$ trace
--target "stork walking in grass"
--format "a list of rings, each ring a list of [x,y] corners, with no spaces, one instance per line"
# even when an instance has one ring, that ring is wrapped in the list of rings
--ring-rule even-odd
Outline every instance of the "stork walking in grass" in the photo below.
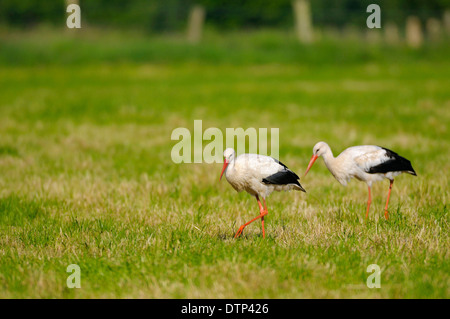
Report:
[[[220,177],[221,180],[224,172],[227,180],[235,190],[239,192],[244,191],[254,196],[258,203],[260,211],[260,215],[241,226],[237,232],[235,238],[241,235],[245,227],[257,219],[261,219],[263,237],[265,238],[264,217],[268,212],[265,199],[274,191],[282,191],[297,190],[306,192],[299,182],[299,177],[282,163],[272,157],[255,154],[243,154],[236,157],[235,152],[232,148],[227,148],[224,152],[224,163]],[[263,205],[261,204],[260,197],[263,201]]]
[[[388,205],[393,184],[394,178],[402,173],[407,173],[417,176],[409,160],[388,149],[382,147],[371,145],[356,146],[348,148],[335,158],[328,144],[324,142],[318,142],[313,149],[313,154],[306,171],[305,176],[319,156],[322,156],[328,169],[332,174],[342,185],[346,186],[349,180],[353,177],[368,184],[368,198],[366,216],[367,219],[372,200],[371,195],[371,187],[373,182],[380,181],[386,178],[390,180],[390,184],[385,209],[385,218],[388,219]]]

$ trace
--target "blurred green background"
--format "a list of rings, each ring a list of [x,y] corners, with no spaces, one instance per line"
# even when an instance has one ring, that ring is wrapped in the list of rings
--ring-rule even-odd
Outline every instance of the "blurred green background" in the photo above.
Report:
[[[274,27],[289,28],[293,23],[292,0],[240,0],[135,0],[131,1],[109,0],[79,0],[83,10],[83,21],[91,25],[121,28],[137,28],[150,33],[164,31],[178,31],[184,29],[189,10],[194,4],[203,5],[207,12],[207,24],[222,30],[245,28]],[[313,0],[311,6],[313,19],[317,25],[342,26],[349,24],[360,25],[367,19],[364,14],[368,5],[372,3],[378,4],[383,10],[383,20],[400,22],[410,15],[416,15],[422,19],[426,19],[430,17],[441,17],[444,9],[448,9],[450,2],[446,0],[382,0],[378,1],[364,0]],[[44,4],[31,0],[16,1],[12,0],[2,0],[0,4],[0,21],[5,24],[21,27],[31,27],[41,23],[48,23],[54,25],[59,25],[65,21],[64,15],[66,2],[62,0],[56,0]]]
[[[382,29],[366,28],[368,1],[310,1],[314,41],[301,41],[296,31],[292,1],[165,0],[157,1],[80,0],[82,29],[67,29],[64,1],[1,0],[0,5],[0,298],[375,298],[448,298],[450,285],[448,196],[450,161],[450,91],[449,1],[380,0]],[[339,185],[320,161],[301,183],[308,192],[273,193],[268,201],[269,213],[266,217],[266,241],[261,238],[260,223],[249,225],[241,239],[232,238],[240,225],[258,214],[257,202],[247,194],[237,194],[225,180],[218,182],[221,164],[176,164],[171,161],[171,132],[178,127],[192,128],[194,119],[203,119],[203,127],[280,128],[280,160],[302,177],[315,143],[324,139],[336,154],[354,144],[376,144],[387,147],[410,159],[418,175],[397,177],[390,202],[390,221],[385,221],[382,213],[389,183],[378,183],[373,190],[373,201],[368,221],[364,219],[367,193],[366,185],[353,180],[346,189]],[[198,41],[190,40],[188,30],[190,11],[197,4],[205,9],[204,28]],[[367,289],[367,266],[376,262],[382,268],[382,289]],[[81,267],[81,289],[66,288],[66,266],[75,263]]]
[[[367,7],[372,1],[360,0],[318,0],[310,2],[310,16],[312,20],[314,45],[307,45],[298,39],[295,28],[293,1],[284,0],[234,1],[186,0],[146,1],[142,0],[128,1],[75,1],[81,5],[81,29],[69,31],[66,26],[66,5],[72,1],[57,0],[44,4],[32,0],[19,1],[3,0],[0,4],[0,62],[8,64],[70,63],[127,61],[134,62],[179,62],[183,61],[245,63],[291,62],[298,63],[355,63],[373,60],[378,61],[424,58],[446,59],[450,24],[450,0],[411,1],[401,0],[377,1],[381,8],[382,29],[370,29],[366,28]],[[192,9],[199,4],[204,10],[204,18],[197,45],[193,45],[188,36],[189,15]],[[419,37],[419,45],[411,45],[406,26],[409,17],[416,17],[420,34],[411,33],[413,37]],[[245,35],[251,37],[252,41],[246,41]]]

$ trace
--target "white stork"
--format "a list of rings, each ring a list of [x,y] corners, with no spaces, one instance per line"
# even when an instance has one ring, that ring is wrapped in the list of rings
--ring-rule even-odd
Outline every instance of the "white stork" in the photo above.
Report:
[[[261,218],[263,236],[265,239],[264,217],[268,212],[265,200],[273,191],[288,191],[293,189],[306,192],[299,182],[299,177],[282,163],[272,157],[255,154],[243,154],[237,157],[235,155],[235,151],[231,148],[227,148],[224,152],[224,163],[220,177],[220,181],[224,172],[227,180],[238,193],[244,190],[255,197],[258,203],[260,211],[260,215],[240,227],[235,236],[235,238],[242,234],[245,227],[257,219]],[[260,196],[264,204],[264,208],[260,201]]]
[[[305,176],[319,156],[323,157],[325,164],[334,177],[343,185],[346,186],[349,180],[354,177],[359,180],[367,183],[369,194],[367,205],[366,217],[367,219],[371,201],[371,187],[373,182],[382,180],[385,178],[390,180],[390,185],[385,208],[385,218],[388,219],[388,205],[394,178],[404,172],[412,175],[417,176],[409,160],[388,149],[373,145],[356,146],[348,148],[335,158],[328,144],[324,142],[318,142],[313,149],[313,154],[306,171]]]

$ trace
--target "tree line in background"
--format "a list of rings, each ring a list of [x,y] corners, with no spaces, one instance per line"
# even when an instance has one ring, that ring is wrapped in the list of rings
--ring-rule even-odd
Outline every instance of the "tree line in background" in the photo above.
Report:
[[[117,0],[78,0],[82,11],[82,20],[84,24],[124,28],[138,28],[151,32],[182,30],[186,25],[187,18],[191,7],[198,4],[203,6],[206,11],[206,19],[205,23],[218,29],[229,29],[267,27],[292,27],[294,19],[291,0],[133,0],[129,1]],[[382,21],[393,21],[399,23],[403,23],[409,15],[414,15],[424,20],[430,17],[440,17],[445,10],[450,8],[450,0],[312,0],[311,4],[312,18],[315,25],[332,26],[340,27],[344,25],[364,25],[367,17],[366,9],[369,4],[374,3],[380,5],[382,12]],[[39,24],[65,25],[67,0],[57,0],[45,2],[33,0],[1,0],[0,5],[0,24],[18,27],[32,27]]]

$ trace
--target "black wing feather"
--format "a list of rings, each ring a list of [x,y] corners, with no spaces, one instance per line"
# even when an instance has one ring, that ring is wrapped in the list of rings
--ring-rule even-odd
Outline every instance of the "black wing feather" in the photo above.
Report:
[[[374,166],[369,169],[368,173],[372,174],[377,173],[383,173],[401,171],[407,172],[413,175],[417,175],[411,164],[409,160],[401,156],[389,149],[383,148],[386,152],[386,156],[390,159],[380,164],[375,166]]]
[[[304,189],[299,182],[299,178],[297,174],[296,174],[292,171],[288,169],[284,165],[285,169],[267,177],[262,180],[264,184],[285,185],[293,184],[299,186],[302,191],[306,191]],[[284,164],[279,163],[282,165]]]

